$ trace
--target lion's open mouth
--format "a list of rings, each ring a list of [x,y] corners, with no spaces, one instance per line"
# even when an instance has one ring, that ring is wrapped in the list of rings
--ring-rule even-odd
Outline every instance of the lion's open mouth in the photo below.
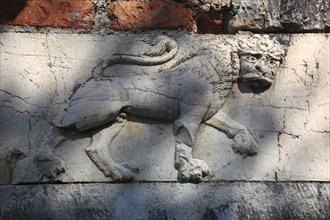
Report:
[[[256,88],[262,88],[270,86],[273,82],[274,81],[270,78],[266,76],[262,76],[254,73],[247,73],[249,74],[244,74],[244,75],[240,77],[240,81],[249,86]]]

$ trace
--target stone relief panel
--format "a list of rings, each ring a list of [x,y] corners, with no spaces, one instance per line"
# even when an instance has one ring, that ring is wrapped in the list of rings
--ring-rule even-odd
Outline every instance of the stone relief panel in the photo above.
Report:
[[[234,83],[238,78],[244,83],[256,88],[263,88],[268,87],[272,84],[281,60],[283,59],[284,51],[281,45],[265,37],[255,35],[239,42],[237,51],[225,50],[218,45],[198,48],[193,54],[188,54],[182,57],[174,58],[179,47],[175,40],[164,36],[160,36],[150,39],[142,40],[142,46],[134,48],[136,54],[129,54],[127,50],[118,54],[114,54],[112,58],[94,69],[94,77],[79,87],[72,95],[65,116],[58,127],[53,127],[46,131],[34,160],[42,175],[52,180],[65,171],[65,166],[61,159],[51,152],[75,134],[74,130],[81,132],[97,129],[92,135],[91,143],[84,149],[87,155],[104,175],[115,181],[130,181],[134,176],[134,172],[140,171],[137,163],[133,161],[126,161],[119,163],[111,156],[110,149],[114,140],[126,125],[129,115],[158,120],[173,121],[173,133],[175,137],[174,166],[178,171],[178,182],[199,182],[205,177],[210,176],[210,169],[205,161],[193,158],[192,151],[201,123],[205,123],[221,131],[234,140],[233,151],[244,156],[251,156],[257,154],[257,144],[245,127],[228,117],[221,109]],[[114,65],[159,65],[171,59],[175,59],[176,63],[168,69],[146,75],[107,77],[108,68]],[[234,53],[238,53],[240,64],[235,64]]]
[[[27,45],[22,45],[19,52],[13,45],[18,42],[6,35],[2,40],[3,47],[1,51],[6,57],[1,77],[5,81],[1,84],[2,98],[2,116],[1,129],[12,128],[2,141],[3,161],[11,172],[2,170],[2,176],[6,176],[6,181],[11,183],[49,181],[79,182],[98,181],[129,181],[133,180],[195,182],[216,179],[241,179],[221,173],[226,166],[221,166],[216,162],[217,156],[230,167],[239,160],[248,165],[241,170],[230,168],[247,179],[273,179],[275,174],[271,169],[269,176],[263,174],[256,177],[244,176],[244,172],[256,168],[249,161],[256,161],[258,157],[250,157],[265,149],[262,145],[270,145],[259,137],[267,135],[263,130],[258,130],[249,123],[248,117],[249,105],[255,112],[261,104],[261,109],[266,108],[261,103],[254,103],[256,96],[265,98],[274,92],[279,68],[285,57],[285,47],[272,37],[256,35],[250,36],[230,36],[146,35],[130,35],[106,37],[87,36],[78,36],[80,47],[75,40],[64,35],[23,35],[42,49],[32,49]],[[253,105],[243,98],[242,105],[247,107],[240,118],[231,113],[235,96],[252,97]],[[13,58],[21,57],[23,53],[28,55],[23,57],[19,67],[15,67],[12,62]],[[14,80],[28,86],[22,88],[20,84],[8,85]],[[276,160],[278,156],[277,145],[273,150]],[[269,138],[277,141],[276,133]],[[12,77],[8,77],[10,70],[15,73]],[[40,64],[39,71],[32,64]]]

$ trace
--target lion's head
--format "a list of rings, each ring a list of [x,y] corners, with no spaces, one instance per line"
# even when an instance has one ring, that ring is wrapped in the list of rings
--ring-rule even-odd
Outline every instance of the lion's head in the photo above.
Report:
[[[246,39],[239,41],[238,46],[239,46],[238,53],[240,60],[240,65],[239,80],[245,84],[255,88],[264,88],[270,86],[273,82],[280,64],[282,62],[285,51],[283,46],[276,41],[271,39],[267,36],[254,35],[250,36]]]

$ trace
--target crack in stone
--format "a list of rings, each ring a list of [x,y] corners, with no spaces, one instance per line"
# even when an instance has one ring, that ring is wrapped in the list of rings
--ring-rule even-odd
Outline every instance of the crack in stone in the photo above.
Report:
[[[48,40],[48,36],[46,33],[45,38],[45,43],[47,52],[48,62],[49,62],[48,65],[50,71],[54,79],[55,83],[55,97],[57,93],[58,96],[58,83],[56,75],[52,69],[53,63],[51,59],[52,57],[50,53],[49,45]],[[51,99],[51,102],[53,102],[53,99]]]
[[[264,105],[259,103],[257,104],[242,105],[238,105],[234,107],[236,108],[240,108],[241,109],[247,107],[252,107],[250,106],[255,107],[255,106],[262,107],[269,107],[277,109],[293,109],[303,111],[309,111],[308,109],[302,108],[291,106],[277,106],[269,104],[264,104]]]
[[[326,130],[320,131],[311,129],[308,131],[316,133],[321,133],[325,134],[326,133],[330,133],[330,130]]]
[[[296,107],[292,106],[282,106],[268,105],[262,105],[258,104],[257,106],[262,107],[262,106],[275,108],[278,109],[294,109],[304,111],[308,111],[307,109],[303,108]]]
[[[63,56],[65,57],[53,56],[46,55],[30,54],[21,54],[9,52],[4,50],[5,55],[6,54],[18,56],[29,57],[39,57],[48,58],[59,59],[63,59],[75,61],[84,61],[84,62],[88,61],[89,62],[94,60],[88,59],[78,59],[70,57]],[[48,50],[48,47],[47,48]]]
[[[35,82],[29,77],[27,77],[29,81],[35,85],[38,89],[40,89],[40,85]],[[32,74],[30,72],[25,69],[24,68],[24,72],[28,73],[26,74]],[[24,75],[21,73],[18,74],[20,75],[25,79],[26,78],[25,75]]]
[[[326,105],[330,105],[330,102],[326,102],[326,103],[319,104],[318,107],[325,106]]]
[[[27,137],[28,141],[28,149],[30,153],[33,146],[31,142],[31,136],[32,128],[31,121],[29,118],[28,125],[29,125],[28,138]]]
[[[280,144],[280,142],[281,134],[283,133],[279,132],[277,134],[277,139],[278,153],[279,154],[278,157],[278,163],[282,162],[281,161],[281,150],[283,146]],[[276,176],[277,178],[277,175]]]
[[[14,111],[19,113],[22,114],[27,114],[32,117],[40,117],[38,115],[34,115],[32,114],[28,111],[21,111],[11,106],[2,105],[1,107],[0,105],[0,109],[3,108],[8,108],[14,110]]]
[[[31,103],[25,100],[27,98],[23,98],[17,95],[15,95],[7,91],[0,89],[0,92],[2,92],[14,98],[17,98],[27,104],[30,105],[41,108],[49,108],[48,106],[44,106]],[[12,102],[9,100],[5,100],[10,103]]]
[[[165,94],[157,92],[150,90],[144,90],[139,88],[133,87],[135,88],[126,88],[126,90],[137,90],[139,91],[152,93],[163,96],[167,98],[176,100],[185,104],[189,106],[199,106],[204,107],[200,104],[193,104],[185,102],[183,99],[181,99],[174,97],[168,96]]]
[[[135,87],[133,88],[127,88],[127,90],[137,90],[139,91],[151,93],[163,96],[167,98],[172,99],[179,101],[181,100],[175,97],[169,96],[165,94],[150,90],[146,90],[139,88]]]

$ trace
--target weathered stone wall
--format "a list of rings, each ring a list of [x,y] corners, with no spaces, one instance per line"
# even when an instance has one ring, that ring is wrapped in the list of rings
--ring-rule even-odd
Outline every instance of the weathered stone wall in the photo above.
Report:
[[[11,186],[2,186],[1,196],[2,208],[2,215],[4,219],[122,219],[181,219],[185,220],[212,219],[268,219],[272,220],[283,219],[329,219],[329,183],[277,183],[273,182],[257,183],[223,183],[192,184],[162,183],[107,184],[101,183],[97,184],[43,185]]]
[[[266,1],[218,0],[200,0],[178,1],[171,0],[129,1],[85,0],[81,1],[53,0],[5,0],[0,3],[0,95],[0,219],[329,219],[330,201],[330,84],[330,13],[330,4],[324,0],[315,1],[271,0]],[[174,167],[174,155],[175,145],[178,141],[175,131],[174,120],[157,120],[131,116],[124,127],[111,143],[112,158],[117,162],[134,161],[140,172],[134,172],[134,179],[121,184],[112,176],[106,176],[86,152],[86,147],[102,136],[97,136],[98,129],[73,135],[65,134],[68,138],[51,151],[50,155],[40,155],[43,139],[48,144],[54,140],[44,135],[50,126],[60,126],[70,109],[75,93],[92,78],[109,77],[111,83],[115,78],[133,76],[142,83],[121,81],[121,86],[131,91],[146,91],[156,79],[154,74],[166,73],[174,69],[173,73],[191,72],[180,82],[195,86],[197,93],[194,100],[203,101],[198,85],[189,77],[197,71],[200,77],[213,70],[213,59],[203,57],[209,50],[221,56],[220,60],[223,69],[239,68],[238,52],[240,43],[249,41],[251,33],[261,34],[261,38],[269,38],[280,43],[285,52],[273,84],[266,89],[255,89],[236,80],[221,110],[230,118],[235,120],[234,125],[220,114],[215,115],[216,119],[247,132],[252,138],[242,141],[256,141],[258,148],[257,155],[251,156],[235,150],[234,145],[240,140],[222,127],[212,126],[212,121],[201,122],[191,156],[207,162],[210,172],[201,183],[178,183],[177,171]],[[145,37],[151,39],[164,34],[177,43],[178,50],[173,59],[158,65],[114,65],[106,68],[106,61],[118,54],[135,54],[138,58],[144,50]],[[175,94],[174,80],[159,84],[151,94]],[[144,103],[155,103],[159,101],[150,97]],[[262,59],[260,51],[255,58]],[[143,75],[148,76],[148,81],[144,81]],[[168,53],[175,47],[167,47]],[[145,94],[137,93],[136,98]],[[199,162],[192,159],[192,164]],[[108,97],[103,99],[116,100]]]

